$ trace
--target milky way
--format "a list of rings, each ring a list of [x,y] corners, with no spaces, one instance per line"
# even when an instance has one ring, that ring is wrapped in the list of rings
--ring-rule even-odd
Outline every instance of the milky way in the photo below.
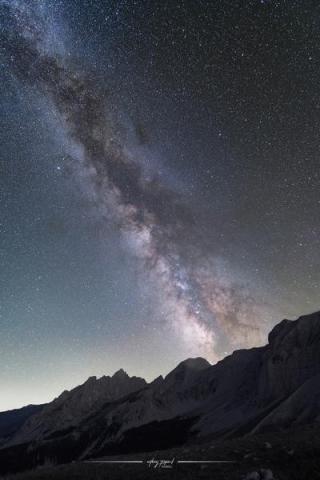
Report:
[[[183,205],[176,194],[164,186],[155,178],[145,178],[141,167],[135,159],[128,156],[119,142],[110,143],[110,127],[107,123],[108,100],[104,101],[104,93],[99,86],[80,72],[69,70],[64,64],[63,59],[46,51],[43,39],[45,26],[31,21],[30,12],[18,7],[12,9],[13,27],[4,41],[13,69],[20,79],[39,86],[52,100],[64,121],[66,130],[81,151],[78,160],[88,173],[88,179],[92,182],[94,198],[104,216],[116,222],[129,248],[142,262],[145,270],[157,286],[163,307],[170,323],[186,342],[194,345],[195,350],[213,360],[219,357],[218,343],[225,350],[241,345],[251,345],[261,341],[260,330],[246,294],[237,286],[223,285],[214,269],[214,259],[202,255],[203,246],[201,236],[193,233],[202,228],[197,225],[191,211]],[[184,239],[193,238],[194,243],[190,245]],[[226,340],[222,345],[221,330]]]
[[[57,24],[47,17],[46,3],[1,1],[1,14],[5,21],[1,33],[1,39],[4,64],[12,76],[26,88],[40,95],[44,104],[61,124],[61,147],[65,153],[65,168],[71,168],[73,183],[78,183],[88,201],[101,221],[114,226],[120,234],[120,241],[126,255],[131,255],[137,263],[137,280],[145,294],[145,302],[151,302],[153,320],[160,323],[164,321],[164,331],[182,341],[190,354],[206,356],[210,361],[215,361],[236,348],[261,344],[265,339],[274,310],[267,293],[261,296],[262,284],[257,286],[254,277],[250,278],[245,267],[234,264],[217,250],[214,239],[220,237],[221,245],[225,234],[218,211],[216,224],[210,215],[210,206],[188,200],[184,189],[169,180],[170,173],[158,175],[159,160],[155,160],[151,150],[157,148],[139,123],[141,119],[131,112],[128,104],[117,105],[118,117],[115,113],[114,85],[100,75],[93,73],[69,53],[62,34],[58,34]],[[233,174],[226,174],[227,188],[233,189]],[[136,145],[147,145],[144,156]],[[217,129],[217,139],[225,136]],[[64,30],[69,30],[68,22],[64,22]],[[165,160],[160,169],[166,170]],[[205,71],[211,68],[209,60]],[[239,224],[244,213],[240,212]],[[52,134],[58,139],[58,131]],[[177,144],[181,141],[177,132]],[[239,244],[242,234],[239,229]]]

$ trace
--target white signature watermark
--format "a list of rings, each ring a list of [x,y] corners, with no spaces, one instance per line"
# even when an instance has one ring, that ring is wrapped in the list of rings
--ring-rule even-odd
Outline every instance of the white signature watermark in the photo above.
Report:
[[[174,466],[184,464],[232,464],[238,462],[226,460],[181,460],[173,458],[171,459],[158,459],[153,457],[153,458],[145,460],[91,460],[85,461],[85,463],[104,464],[139,464],[144,465],[151,469],[172,469]]]
[[[161,459],[157,459],[153,458],[151,459],[146,461],[146,465],[147,464],[149,468],[158,469],[172,469],[175,462],[175,458],[169,459],[171,460]]]

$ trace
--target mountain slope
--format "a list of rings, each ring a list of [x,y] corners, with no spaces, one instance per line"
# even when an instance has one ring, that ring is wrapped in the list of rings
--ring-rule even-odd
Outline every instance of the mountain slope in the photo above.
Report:
[[[5,442],[10,437],[18,430],[19,430],[29,417],[39,412],[44,408],[45,404],[41,405],[30,405],[17,409],[1,412],[0,413],[0,444]]]

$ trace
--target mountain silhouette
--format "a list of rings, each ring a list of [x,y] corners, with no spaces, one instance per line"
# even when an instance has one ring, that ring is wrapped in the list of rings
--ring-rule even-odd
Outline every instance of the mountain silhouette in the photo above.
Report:
[[[55,463],[89,459],[112,454],[129,453],[156,450],[186,444],[191,444],[211,438],[220,439],[240,437],[272,431],[284,432],[291,428],[310,424],[320,421],[320,311],[294,321],[284,320],[274,327],[268,338],[268,344],[262,347],[236,351],[213,366],[203,358],[188,359],[182,362],[164,378],[160,377],[148,384],[143,378],[129,376],[121,369],[111,377],[91,377],[83,384],[70,391],[63,392],[58,398],[28,415],[23,423],[0,435],[6,438],[0,450],[1,473],[34,467],[49,458]],[[20,460],[19,465],[13,460],[18,453]]]

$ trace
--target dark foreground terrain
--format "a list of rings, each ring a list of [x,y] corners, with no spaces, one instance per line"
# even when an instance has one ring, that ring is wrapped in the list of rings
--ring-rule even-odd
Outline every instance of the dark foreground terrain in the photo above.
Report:
[[[141,480],[154,478],[191,480],[195,479],[234,480],[248,479],[253,480],[315,480],[320,479],[320,426],[311,426],[280,433],[261,434],[230,440],[211,441],[197,445],[191,445],[173,449],[133,455],[106,457],[101,460],[142,460],[143,463],[128,464],[86,463],[77,462],[56,466],[48,464],[22,474],[2,476],[3,480],[40,480],[44,479],[71,480],[104,480],[137,479]],[[177,464],[178,460],[195,460],[206,461],[225,460],[236,463],[207,464]],[[175,460],[171,468],[163,468],[150,465],[146,462],[153,459],[164,460]]]

